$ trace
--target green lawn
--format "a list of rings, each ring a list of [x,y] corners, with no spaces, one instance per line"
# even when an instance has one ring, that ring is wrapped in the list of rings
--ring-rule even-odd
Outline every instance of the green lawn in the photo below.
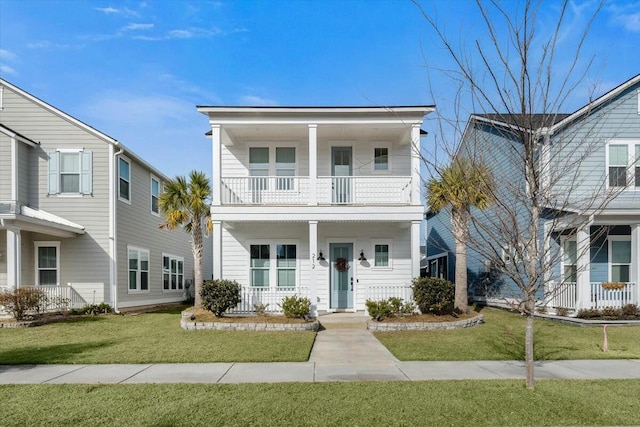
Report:
[[[183,425],[242,426],[433,426],[600,425],[640,425],[640,380],[561,381],[540,380],[534,391],[526,390],[522,381],[469,381],[257,384],[225,385],[24,385],[0,386],[0,423],[4,426],[68,426],[122,425],[177,426]]]
[[[307,361],[315,338],[315,332],[184,331],[180,326],[180,308],[144,314],[120,316],[116,315],[78,318],[71,321],[30,328],[0,329],[0,364],[35,364],[118,363],[233,362]]]
[[[378,332],[374,335],[400,360],[438,361],[443,360],[455,361],[468,360],[524,360],[524,335],[525,317],[497,309],[486,308],[481,311],[485,318],[485,324],[466,329],[435,331]],[[546,320],[536,320],[534,328],[534,350],[536,360],[593,359],[633,359],[640,358],[640,326],[611,326],[607,328],[609,352],[602,352],[603,327],[582,327]]]

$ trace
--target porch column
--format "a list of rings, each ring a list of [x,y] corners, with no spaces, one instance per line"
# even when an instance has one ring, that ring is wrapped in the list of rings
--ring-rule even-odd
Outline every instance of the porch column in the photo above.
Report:
[[[221,125],[211,125],[212,133],[212,205],[217,206],[221,205]]]
[[[317,241],[317,231],[318,221],[309,221],[309,248],[310,260],[309,283],[309,298],[311,302],[311,310],[310,317],[317,317],[317,276],[316,272],[317,266],[317,256],[319,251]]]
[[[412,184],[411,189],[411,205],[421,205],[420,190],[421,186],[420,171],[421,158],[420,157],[420,124],[413,124],[411,130],[411,180]]]
[[[309,197],[308,205],[317,205],[317,124],[309,124]]]
[[[576,293],[577,305],[576,309],[589,308],[591,303],[590,261],[590,226],[587,225],[579,229],[576,236],[577,254],[577,274]]]
[[[640,224],[635,224],[631,226],[631,274],[630,281],[635,284],[632,288],[633,295],[632,296],[633,300],[632,303],[636,304],[640,304]]]
[[[222,221],[213,221],[213,276],[214,280],[222,279]]]
[[[412,278],[420,277],[420,229],[421,221],[411,221],[411,270]]]
[[[22,284],[21,273],[21,231],[19,228],[11,227],[7,227],[6,232],[6,245],[7,249],[6,252],[7,274],[7,286],[9,289],[20,288]]]

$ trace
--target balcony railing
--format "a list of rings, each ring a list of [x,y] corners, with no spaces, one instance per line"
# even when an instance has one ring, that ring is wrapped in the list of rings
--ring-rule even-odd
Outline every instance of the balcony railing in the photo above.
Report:
[[[549,296],[549,305],[552,307],[560,307],[577,310],[581,308],[590,309],[607,307],[620,308],[628,304],[640,304],[640,299],[638,291],[638,286],[634,283],[626,282],[620,289],[608,289],[602,286],[603,284],[599,282],[590,283],[588,307],[579,307],[578,300],[578,290],[576,282],[555,283],[554,282],[549,285],[547,292]]]
[[[321,205],[407,205],[411,203],[411,176],[347,176],[345,177],[318,177],[316,181],[316,202]],[[310,177],[294,177],[266,176],[264,177],[222,177],[221,200],[222,204],[241,205],[306,205],[311,203]]]

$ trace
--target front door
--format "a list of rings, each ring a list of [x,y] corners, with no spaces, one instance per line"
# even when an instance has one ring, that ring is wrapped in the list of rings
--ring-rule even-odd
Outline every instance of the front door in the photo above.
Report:
[[[352,184],[352,147],[332,147],[331,151],[332,161],[331,167],[332,177],[332,203],[342,204],[343,203],[353,203],[352,198],[353,193],[351,188]]]
[[[331,269],[330,280],[331,296],[330,307],[333,309],[353,309],[353,275],[354,269],[352,265],[353,261],[353,243],[330,243],[330,250]]]

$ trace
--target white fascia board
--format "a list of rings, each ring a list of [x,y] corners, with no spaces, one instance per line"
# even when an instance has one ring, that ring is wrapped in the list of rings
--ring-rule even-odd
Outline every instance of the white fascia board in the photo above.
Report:
[[[220,221],[243,222],[250,222],[254,221],[261,222],[279,222],[296,221],[303,222],[313,220],[324,222],[391,222],[422,221],[424,213],[424,206],[416,206],[346,206],[342,207],[328,206],[285,206],[267,207],[245,206],[218,206],[212,207],[212,214],[215,219]]]
[[[30,146],[35,148],[39,145],[38,143],[11,130],[11,129],[7,128],[1,124],[0,125],[0,132],[6,135],[11,138],[15,139]]]

